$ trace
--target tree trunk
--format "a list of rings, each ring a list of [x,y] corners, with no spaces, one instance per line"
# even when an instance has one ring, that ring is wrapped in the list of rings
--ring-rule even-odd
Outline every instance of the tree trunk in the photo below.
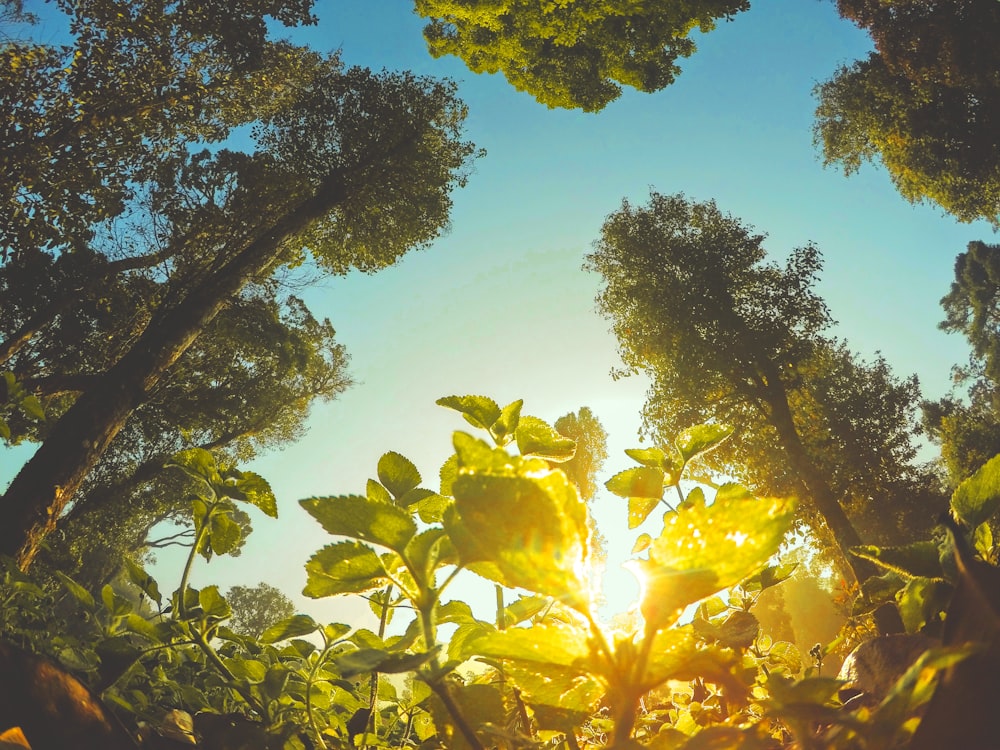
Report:
[[[11,483],[0,506],[4,521],[0,529],[0,555],[14,556],[22,570],[30,566],[45,535],[52,530],[70,499],[134,410],[145,400],[169,367],[180,357],[233,296],[276,261],[284,240],[324,215],[346,198],[347,192],[341,175],[333,175],[321,184],[313,196],[300,202],[213,274],[196,283],[179,304],[157,314],[132,348],[61,417],[49,436]]]

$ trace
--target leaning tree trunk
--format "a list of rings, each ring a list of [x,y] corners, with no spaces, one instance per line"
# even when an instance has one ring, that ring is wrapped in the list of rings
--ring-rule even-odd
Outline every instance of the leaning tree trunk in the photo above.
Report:
[[[121,359],[104,374],[96,385],[84,393],[56,424],[51,433],[11,483],[0,504],[0,555],[14,556],[22,570],[30,566],[45,535],[53,530],[65,507],[133,411],[141,405],[166,372],[237,292],[276,261],[284,241],[333,209],[347,197],[345,182],[338,173],[323,182],[313,196],[298,203],[218,270],[195,285],[179,304],[157,314],[139,339]]]

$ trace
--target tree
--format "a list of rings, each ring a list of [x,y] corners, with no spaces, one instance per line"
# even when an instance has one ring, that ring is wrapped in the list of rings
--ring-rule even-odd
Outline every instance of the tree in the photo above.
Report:
[[[681,3],[636,3],[629,0],[579,0],[556,3],[533,0],[454,2],[450,0],[416,0],[416,12],[431,21],[424,31],[432,56],[457,55],[476,73],[502,73],[513,86],[551,107],[581,108],[586,111],[598,111],[620,96],[622,84],[646,92],[658,91],[673,82],[679,71],[676,59],[692,55],[696,45],[689,35],[696,28],[703,32],[711,30],[719,18],[729,18],[749,7],[747,0],[703,0]]]
[[[607,219],[586,267],[602,274],[605,284],[597,299],[599,310],[611,320],[627,372],[645,371],[653,380],[644,411],[645,432],[660,441],[691,425],[715,420],[738,426],[739,434],[705,457],[706,466],[732,476],[749,476],[754,489],[768,493],[796,493],[808,498],[815,514],[805,518],[828,528],[842,554],[862,540],[844,509],[853,494],[865,493],[863,504],[878,503],[880,513],[893,507],[869,482],[879,478],[920,476],[912,460],[916,381],[896,382],[882,360],[870,366],[860,362],[840,343],[820,335],[832,322],[827,307],[812,289],[822,264],[818,250],[811,245],[793,250],[783,267],[767,261],[762,236],[710,203],[694,203],[679,195],[652,194],[648,205],[636,208],[627,202]],[[866,567],[848,558],[855,572]]]
[[[952,368],[956,385],[966,386],[968,398],[962,398],[954,394],[935,402],[926,402],[923,406],[925,423],[930,434],[941,446],[942,458],[952,484],[956,485],[971,475],[1000,451],[1000,246],[974,241],[955,260],[955,277],[948,294],[940,300],[946,317],[939,327],[947,332],[963,334],[972,348],[968,365]]]
[[[293,615],[295,610],[293,602],[278,589],[266,583],[262,582],[253,587],[233,586],[225,593],[225,598],[232,610],[232,616],[228,624],[231,629],[238,633],[258,639],[265,630],[276,623]]]
[[[559,418],[554,424],[555,431],[576,441],[576,448],[573,458],[557,465],[576,486],[581,497],[587,501],[592,500],[598,488],[597,477],[607,458],[607,433],[600,421],[588,407],[582,407],[576,412],[571,412]]]
[[[933,201],[964,222],[984,218],[996,224],[1000,221],[1000,152],[995,137],[1000,109],[1000,55],[995,41],[1000,30],[1000,6],[991,0],[837,0],[840,13],[870,32],[877,49],[866,59],[841,68],[832,79],[814,89],[819,101],[814,135],[828,165],[837,163],[850,175],[865,161],[881,160],[901,194],[910,202]]]
[[[179,250],[162,302],[112,365],[98,375],[49,432],[44,443],[11,484],[2,501],[8,520],[0,534],[0,553],[17,555],[24,567],[34,558],[39,544],[135,410],[148,401],[191,345],[250,283],[262,283],[282,265],[302,263],[307,251],[323,271],[341,274],[352,267],[371,272],[390,264],[410,248],[428,243],[446,226],[451,190],[465,181],[465,166],[474,148],[459,138],[465,109],[454,97],[454,85],[403,74],[374,74],[362,69],[344,70],[338,60],[302,53],[294,104],[259,119],[254,132],[258,150],[253,154],[195,154],[158,172],[151,190],[159,196],[168,243]]]

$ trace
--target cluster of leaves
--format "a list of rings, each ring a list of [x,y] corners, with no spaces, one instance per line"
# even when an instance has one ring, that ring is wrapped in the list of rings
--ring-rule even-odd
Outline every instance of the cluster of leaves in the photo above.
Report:
[[[752,610],[761,593],[789,577],[794,566],[770,564],[794,518],[792,501],[756,498],[736,483],[718,486],[711,502],[700,485],[685,492],[680,479],[689,463],[726,440],[733,430],[714,423],[687,429],[670,445],[627,451],[640,464],[609,479],[607,489],[628,500],[629,527],[646,524],[663,504],[662,529],[639,537],[630,566],[643,583],[638,607],[609,626],[598,621],[594,613],[593,546],[586,504],[558,466],[574,457],[576,445],[540,419],[522,414],[520,400],[502,407],[484,396],[451,396],[438,402],[459,412],[485,439],[463,431],[453,434],[454,453],[442,467],[438,490],[425,488],[417,467],[397,452],[383,455],[363,495],[307,498],[300,503],[337,540],[318,551],[306,565],[308,596],[362,595],[380,620],[378,633],[291,614],[255,636],[230,629],[232,608],[214,585],[195,590],[188,582],[195,558],[228,554],[238,547],[243,529],[234,519],[238,503],[250,503],[268,515],[276,514],[274,496],[261,476],[218,465],[207,450],[184,450],[172,462],[200,488],[189,499],[194,538],[178,589],[167,599],[140,565],[127,564],[128,585],[104,587],[97,598],[65,575],[62,584],[84,614],[73,631],[48,639],[46,650],[89,677],[92,685],[115,710],[156,728],[177,708],[195,714],[195,733],[206,738],[216,731],[272,748],[366,746],[535,747],[778,748],[793,738],[811,743],[822,731],[835,748],[873,747],[859,742],[897,737],[913,708],[930,694],[930,669],[953,663],[961,654],[954,649],[933,653],[876,709],[854,714],[837,708],[837,680],[817,675],[794,645],[764,635]],[[37,614],[51,604],[43,591],[11,565],[1,587],[7,603],[24,613],[20,621],[3,620],[4,635],[39,646],[53,625]],[[497,595],[496,620],[480,620],[466,602],[443,598],[450,583],[465,569],[489,582]],[[973,487],[956,494],[955,507],[977,519],[998,505]],[[400,635],[386,635],[392,616],[413,613]],[[991,474],[978,480],[983,487],[1000,485]],[[504,601],[510,588],[524,592],[514,601]],[[382,674],[402,674],[404,681],[379,679]]]

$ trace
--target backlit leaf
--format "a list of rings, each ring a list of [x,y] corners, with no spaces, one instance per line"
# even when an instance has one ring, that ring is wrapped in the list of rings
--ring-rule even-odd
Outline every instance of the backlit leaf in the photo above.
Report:
[[[495,401],[487,397],[470,395],[471,396],[449,396],[438,399],[436,403],[441,406],[459,411],[468,422],[474,426],[488,430],[500,418],[502,413],[500,408]]]
[[[561,462],[572,459],[576,451],[576,445],[575,441],[562,435],[547,423],[538,418],[529,416],[521,416],[515,433],[515,437],[519,451],[522,456],[532,456],[542,458],[548,461]]]
[[[392,504],[377,502],[361,496],[352,495],[335,497],[311,498],[300,501],[301,505],[319,522],[328,533],[371,542],[401,552],[416,532],[415,522],[406,511]]]
[[[630,497],[628,500],[628,529],[634,529],[641,525],[656,508],[660,503],[659,498],[639,497]]]
[[[993,516],[1000,504],[1000,454],[991,459],[970,477],[964,480],[956,489],[951,498],[951,507],[962,522],[974,528]]]
[[[311,634],[320,627],[311,616],[304,614],[297,614],[282,620],[266,629],[259,638],[260,642],[267,644]]]
[[[214,456],[209,451],[199,448],[192,448],[176,453],[166,465],[171,466],[177,466],[193,477],[200,478],[213,487],[221,484],[222,480],[217,468]]]
[[[336,544],[327,545],[312,556],[305,566],[307,574],[307,582],[303,594],[312,598],[319,598],[338,594],[361,593],[384,586],[388,581],[385,570],[380,558],[373,549],[359,542],[348,541]]]
[[[253,472],[240,472],[235,484],[235,488],[238,492],[237,499],[250,503],[270,517],[276,518],[278,514],[276,498],[270,485],[262,476]]]
[[[504,445],[508,443],[518,427],[523,400],[518,400],[509,404],[503,408],[499,417],[490,429],[492,435],[499,445]]]
[[[900,614],[907,631],[911,633],[917,632],[928,623],[938,620],[948,605],[953,588],[950,584],[938,578],[916,577],[907,581],[905,587],[896,596]]]
[[[663,531],[649,549],[649,560],[632,560],[627,566],[637,574],[643,589],[640,608],[649,626],[664,627],[673,623],[684,607],[735,584],[761,567],[776,553],[793,517],[794,502],[775,499],[744,499],[713,503],[709,506],[687,505],[666,517]]]
[[[712,449],[732,435],[734,428],[727,425],[715,424],[702,424],[685,429],[675,440],[675,445],[686,463],[697,455]]]
[[[896,547],[880,547],[868,545],[851,548],[850,552],[857,557],[871,561],[883,569],[892,571],[907,578],[920,577],[940,577],[944,575],[940,557],[939,545],[933,541],[922,541]]]
[[[413,463],[407,458],[396,452],[387,452],[379,459],[377,470],[379,480],[382,484],[397,500],[418,486],[421,481],[421,476]]]
[[[660,469],[645,467],[634,467],[625,470],[615,475],[605,483],[605,487],[614,494],[626,498],[635,497],[660,499],[663,495],[664,479],[664,472]]]

